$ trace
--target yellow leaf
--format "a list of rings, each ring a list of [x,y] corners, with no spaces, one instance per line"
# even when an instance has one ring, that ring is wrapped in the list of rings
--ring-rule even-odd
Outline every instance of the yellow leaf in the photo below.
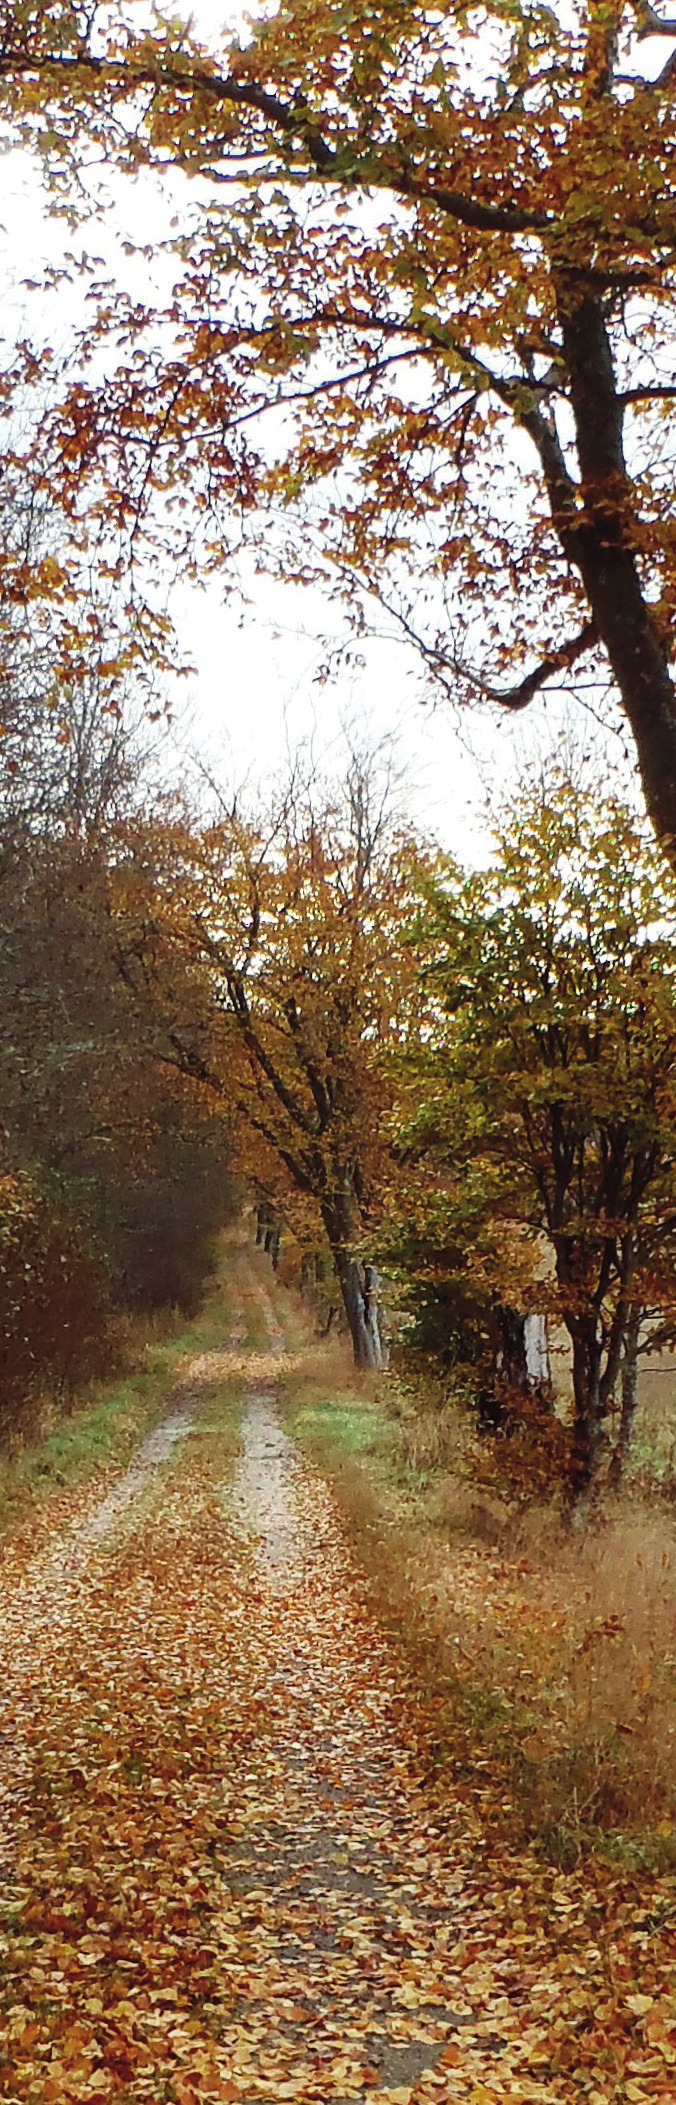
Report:
[[[413,1982],[407,1981],[396,1991],[396,2000],[408,2007],[417,2008],[420,2001],[420,1992]]]

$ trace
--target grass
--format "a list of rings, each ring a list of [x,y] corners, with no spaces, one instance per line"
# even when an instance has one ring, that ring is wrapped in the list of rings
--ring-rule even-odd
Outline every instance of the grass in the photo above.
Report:
[[[187,1322],[174,1312],[164,1318],[165,1336],[157,1336],[157,1324],[136,1327],[131,1340],[136,1347],[137,1364],[114,1382],[98,1385],[77,1397],[67,1414],[0,1460],[0,1538],[42,1510],[79,1493],[90,1479],[125,1466],[139,1442],[165,1412],[169,1394],[192,1358],[222,1345],[231,1319],[231,1297],[221,1272],[199,1315]],[[225,1408],[227,1383],[218,1384],[218,1393]]]
[[[642,1862],[662,1869],[676,1865],[676,1520],[669,1507],[625,1496],[582,1535],[566,1533],[551,1506],[529,1507],[472,1478],[483,1462],[462,1415],[431,1413],[428,1424],[395,1382],[355,1377],[341,1344],[308,1353],[304,1366],[281,1382],[285,1417],[300,1444],[333,1483],[357,1555],[367,1573],[380,1617],[400,1648],[428,1729],[432,1763],[443,1766],[488,1818],[493,1807],[503,1833],[511,1828],[562,1867],[570,1866],[593,1848],[619,1865]]]
[[[225,1473],[237,1445],[242,1390],[248,1379],[278,1385],[285,1420],[299,1443],[334,1486],[356,1554],[369,1579],[375,1608],[399,1649],[426,1731],[431,1763],[505,1831],[524,1836],[556,1863],[567,1867],[593,1847],[619,1865],[676,1865],[676,1511],[664,1501],[643,1499],[634,1488],[583,1535],[564,1534],[552,1505],[529,1506],[499,1480],[494,1443],[476,1443],[466,1415],[429,1397],[426,1409],[395,1378],[356,1376],[345,1340],[314,1338],[306,1309],[251,1252],[241,1281],[235,1237],[224,1246],[222,1273],[198,1318],[146,1341],[134,1371],[81,1400],[81,1406],[0,1466],[0,1533],[34,1518],[59,1519],[90,1481],[124,1467],[140,1439],[166,1411],[168,1396],[192,1362],[230,1342],[227,1359],[190,1377],[201,1392],[192,1444],[210,1473]],[[281,1369],[270,1347],[264,1312],[266,1294],[284,1331],[288,1357]],[[232,1331],[235,1304],[243,1320]]]
[[[227,1374],[206,1384],[191,1431],[190,1444],[191,1467],[197,1462],[204,1466],[212,1479],[217,1482],[230,1474],[231,1465],[241,1446],[240,1433],[243,1397],[241,1374]],[[179,1443],[174,1451],[172,1462],[175,1467],[187,1462],[187,1443]]]
[[[394,1466],[397,1450],[396,1435],[372,1397],[333,1392],[325,1398],[302,1399],[302,1391],[306,1384],[312,1385],[312,1372],[302,1367],[298,1376],[294,1374],[293,1397],[287,1400],[287,1416],[304,1445],[320,1455],[330,1455],[339,1470],[342,1461],[357,1456],[366,1469],[375,1471],[379,1460],[386,1475],[388,1466]]]

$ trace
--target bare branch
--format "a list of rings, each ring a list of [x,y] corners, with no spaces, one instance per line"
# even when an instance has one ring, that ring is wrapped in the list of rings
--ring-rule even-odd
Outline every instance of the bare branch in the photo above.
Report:
[[[636,31],[637,40],[642,41],[654,35],[676,35],[676,18],[661,18],[647,0],[636,0],[635,10],[639,24]]]
[[[618,392],[617,400],[622,404],[661,399],[668,400],[676,399],[676,384],[656,385],[641,386]]]
[[[479,680],[472,681],[487,698],[497,703],[503,708],[516,712],[526,707],[533,697],[549,680],[562,670],[570,667],[597,644],[598,638],[595,623],[590,619],[579,632],[543,658],[535,668],[511,688],[501,690]]]

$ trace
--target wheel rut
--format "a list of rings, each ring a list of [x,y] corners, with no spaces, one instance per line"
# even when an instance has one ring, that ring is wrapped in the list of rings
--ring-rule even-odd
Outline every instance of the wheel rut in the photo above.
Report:
[[[672,2097],[671,2064],[652,2068],[647,2092],[636,2055],[619,2087],[616,2033],[602,2031],[607,1983],[595,1893],[536,1869],[502,1842],[495,1858],[476,1809],[429,1782],[414,1700],[395,1649],[381,1630],[330,1490],[289,1439],[275,1404],[275,1375],[284,1347],[283,1327],[261,1272],[241,1266],[242,1289],[264,1319],[266,1350],[246,1357],[241,1326],[193,1363],[125,1475],[6,1592],[3,1788],[11,1876],[0,1941],[0,2095],[10,2104],[208,2105],[208,2101],[296,2100],[301,2105],[344,2105],[358,2097],[389,2105],[591,2105]],[[224,1365],[242,1375],[242,1440],[234,1468],[212,1398]]]

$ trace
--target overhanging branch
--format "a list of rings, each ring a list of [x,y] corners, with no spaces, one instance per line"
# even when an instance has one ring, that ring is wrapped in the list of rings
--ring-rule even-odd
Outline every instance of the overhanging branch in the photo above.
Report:
[[[73,54],[56,50],[41,55],[16,45],[0,52],[0,76],[82,81],[87,75],[110,87],[116,100],[128,93],[131,98],[142,89],[173,89],[183,96],[200,96],[219,106],[245,109],[265,119],[275,132],[304,148],[316,174],[340,183],[359,184],[361,167],[348,146],[333,148],[324,137],[322,118],[314,115],[300,99],[289,106],[275,93],[234,73],[220,75],[203,65],[179,65],[152,59],[111,60],[93,55],[85,41]],[[363,172],[364,188],[392,190],[411,201],[435,206],[461,224],[481,232],[514,234],[551,230],[557,223],[552,215],[537,208],[487,203],[433,180],[425,181],[385,163],[381,173],[370,164]]]
[[[501,690],[483,682],[478,683],[487,698],[497,703],[503,708],[516,712],[526,707],[536,693],[553,677],[559,672],[570,667],[595,646],[598,640],[596,627],[593,621],[588,621],[579,632],[543,658],[537,666],[520,681],[510,688]]]

